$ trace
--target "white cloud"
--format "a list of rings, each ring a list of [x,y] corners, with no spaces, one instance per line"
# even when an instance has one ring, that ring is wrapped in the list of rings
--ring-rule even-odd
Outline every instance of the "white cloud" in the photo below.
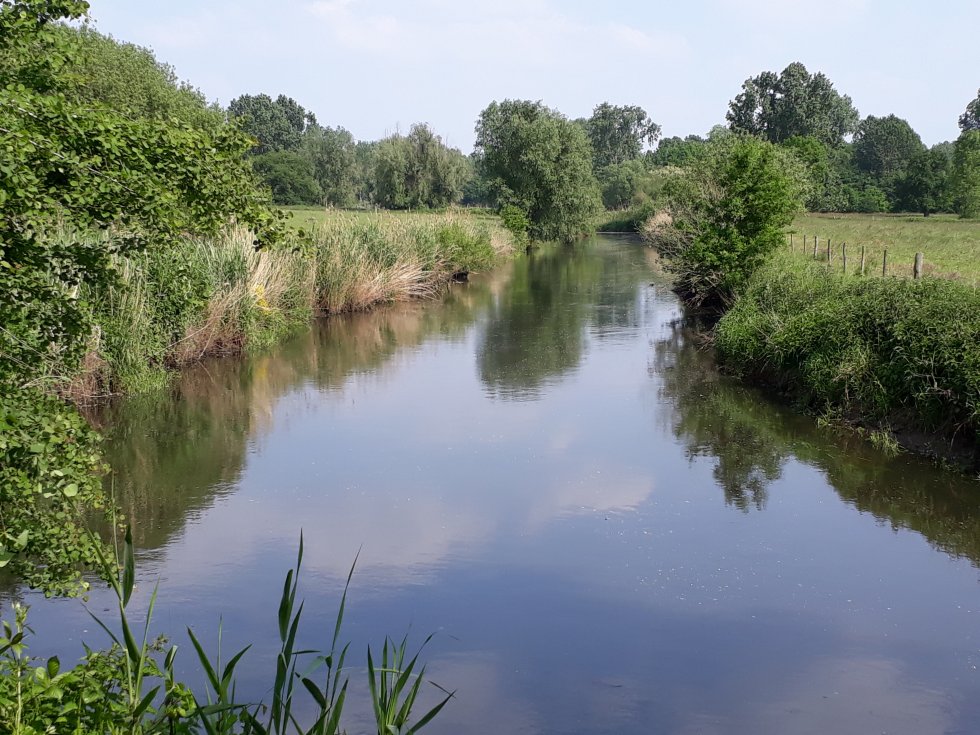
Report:
[[[443,0],[422,0],[398,12],[382,12],[358,0],[316,0],[306,5],[307,12],[325,23],[323,29],[349,50],[383,54],[396,62],[439,59],[448,66],[476,62],[545,66],[592,64],[599,54],[613,52],[621,54],[683,57],[690,48],[683,37],[663,32],[649,32],[616,20],[597,24],[577,19],[559,10],[556,4],[544,0],[481,2],[464,5],[447,3]]]

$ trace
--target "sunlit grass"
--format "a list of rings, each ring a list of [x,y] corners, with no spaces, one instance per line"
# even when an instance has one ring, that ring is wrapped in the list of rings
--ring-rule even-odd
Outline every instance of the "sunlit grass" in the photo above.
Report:
[[[815,236],[818,240],[818,259],[826,259],[827,238],[831,241],[835,265],[839,270],[843,265],[841,245],[847,243],[848,272],[857,272],[860,266],[861,248],[865,249],[866,274],[881,274],[883,257],[887,248],[888,275],[911,276],[916,251],[924,254],[924,275],[957,279],[972,284],[980,279],[980,220],[964,220],[948,215],[921,216],[901,215],[820,214],[813,213],[800,216],[794,221],[792,230],[795,253],[813,259],[812,243]],[[806,235],[806,252],[802,247]]]

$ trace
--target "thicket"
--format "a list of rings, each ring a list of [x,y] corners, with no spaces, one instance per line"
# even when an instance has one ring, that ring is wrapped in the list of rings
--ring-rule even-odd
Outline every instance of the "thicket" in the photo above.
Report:
[[[675,289],[690,303],[714,309],[724,309],[736,299],[753,273],[784,241],[784,231],[801,207],[807,182],[795,159],[776,146],[752,136],[731,134],[717,137],[683,168],[675,172],[666,185],[665,204],[644,224],[642,234],[668,258],[668,267],[675,275]]]
[[[166,248],[190,233],[206,235],[218,232],[233,217],[256,233],[257,242],[274,242],[280,231],[243,158],[249,139],[230,126],[192,125],[176,117],[140,116],[131,109],[121,111],[77,91],[77,71],[84,68],[85,37],[68,32],[56,21],[82,18],[88,7],[85,2],[26,0],[0,5],[0,254],[0,512],[0,565],[51,594],[80,589],[79,566],[96,562],[97,545],[85,541],[80,530],[85,515],[108,505],[93,470],[97,468],[96,440],[73,411],[49,397],[78,366],[92,335],[93,311],[85,293],[111,286],[118,278],[114,260],[152,247]]]
[[[747,289],[716,326],[716,344],[723,363],[740,373],[789,388],[812,408],[878,427],[913,428],[975,437],[980,426],[980,297],[972,287],[944,279],[919,280],[846,277],[828,271],[826,267],[780,254],[751,277]]]

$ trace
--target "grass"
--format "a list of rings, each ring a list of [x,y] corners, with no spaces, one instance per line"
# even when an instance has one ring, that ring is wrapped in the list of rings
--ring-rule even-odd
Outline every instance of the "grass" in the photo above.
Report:
[[[980,295],[970,284],[939,278],[910,279],[845,277],[788,252],[780,252],[751,276],[747,290],[717,324],[715,342],[724,363],[738,372],[783,387],[804,400],[813,409],[855,421],[873,433],[897,428],[901,433],[922,432],[959,438],[977,450],[976,438],[980,430]]]
[[[94,327],[82,368],[68,378],[62,393],[79,403],[117,392],[137,392],[166,385],[168,371],[213,355],[239,352],[245,348],[272,344],[286,332],[316,316],[365,309],[380,303],[435,296],[443,285],[461,273],[484,270],[514,251],[514,239],[495,216],[464,210],[430,213],[349,212],[301,209],[303,233],[276,249],[255,251],[250,233],[237,227],[211,239],[188,238],[176,247],[152,249],[137,255],[116,258],[117,282],[110,287],[82,294],[92,306]]]
[[[480,220],[493,226],[499,224],[499,218],[492,210],[474,207],[461,207],[429,211],[407,210],[359,209],[343,209],[325,208],[320,206],[298,205],[279,208],[288,215],[290,224],[297,228],[309,229],[316,226],[328,224],[338,219],[363,223],[375,221],[379,219],[430,222],[448,214],[458,217],[463,217],[475,222]]]
[[[924,274],[964,281],[972,285],[980,280],[980,220],[962,220],[949,215],[934,215],[927,218],[919,215],[820,214],[812,213],[800,216],[794,221],[792,230],[796,253],[802,258],[802,239],[805,234],[807,239],[806,257],[812,258],[812,239],[818,237],[818,257],[825,260],[827,238],[831,240],[834,251],[834,263],[842,265],[839,245],[846,242],[848,251],[848,270],[856,272],[859,267],[861,246],[865,247],[868,274],[881,274],[883,251],[888,250],[888,274],[911,277],[915,252],[924,252]]]

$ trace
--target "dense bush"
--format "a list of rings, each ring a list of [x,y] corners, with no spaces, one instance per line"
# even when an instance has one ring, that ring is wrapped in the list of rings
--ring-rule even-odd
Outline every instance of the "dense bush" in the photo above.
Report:
[[[713,141],[704,152],[667,183],[667,207],[656,222],[657,228],[647,228],[647,235],[671,258],[670,267],[676,274],[676,288],[689,302],[717,307],[729,304],[745,285],[749,277],[783,241],[784,229],[801,208],[806,182],[797,159],[775,146],[752,137],[733,135]]]
[[[879,421],[904,419],[926,429],[965,429],[974,433],[980,426],[980,297],[972,287],[939,278],[916,281],[902,279],[848,278],[826,272],[826,268],[781,255],[753,275],[744,294],[717,324],[717,346],[724,363],[742,373],[760,376],[791,386],[817,408],[841,411]]]

